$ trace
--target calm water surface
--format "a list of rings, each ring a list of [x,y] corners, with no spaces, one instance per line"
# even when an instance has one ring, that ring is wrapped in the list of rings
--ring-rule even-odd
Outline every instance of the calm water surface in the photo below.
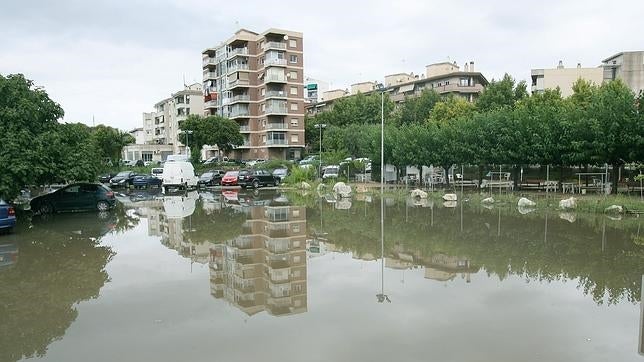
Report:
[[[74,214],[24,220],[14,235],[0,235],[0,362],[33,359],[52,361],[617,361],[644,361],[642,291],[644,268],[644,229],[640,218],[611,219],[604,216],[536,211],[523,214],[510,207],[483,208],[465,203],[448,205],[385,199],[384,241],[380,234],[380,200],[363,197],[337,203],[330,198],[311,199],[270,191],[259,192],[192,192],[185,196],[165,196],[143,193],[121,196],[122,206],[109,214]]]

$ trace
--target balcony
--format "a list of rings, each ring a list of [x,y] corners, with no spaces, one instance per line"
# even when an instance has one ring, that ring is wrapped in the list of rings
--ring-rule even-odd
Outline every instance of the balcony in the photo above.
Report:
[[[287,83],[287,80],[285,75],[283,74],[272,74],[270,75],[266,75],[264,79],[264,82],[267,83]]]
[[[243,95],[238,95],[234,96],[229,99],[229,103],[247,102],[251,101],[250,100],[250,97],[251,96],[242,94]]]
[[[288,114],[288,111],[286,102],[267,102],[264,112],[267,115],[284,115]]]
[[[229,59],[234,57],[238,55],[248,55],[248,48],[234,48],[229,51],[227,56],[228,58]]]
[[[228,68],[227,74],[229,74],[242,70],[248,70],[249,68],[248,64],[235,64],[237,65],[233,65]]]
[[[286,139],[268,139],[266,142],[267,145],[288,145],[288,143]]]
[[[213,57],[205,57],[207,58],[203,58],[203,63],[202,61],[203,66],[213,65],[217,65],[217,59]]]
[[[207,109],[212,108],[217,108],[218,106],[218,105],[216,100],[211,100],[204,103],[204,107]]]
[[[276,42],[272,41],[264,44],[263,48],[264,50],[273,49],[278,49],[285,50],[286,48],[286,43],[280,42]]]
[[[241,145],[234,147],[238,149],[243,148],[249,148],[250,146],[250,142],[247,140],[245,140]]]
[[[217,78],[217,76],[216,72],[203,72],[203,78],[206,80],[213,80]]]
[[[245,108],[233,108],[228,114],[228,118],[234,119],[235,118],[244,118],[249,116],[250,114],[249,109]]]
[[[286,66],[287,64],[287,60],[285,59],[274,58],[270,59],[266,59],[264,62],[264,66],[266,67],[271,66]]]
[[[266,99],[271,98],[287,98],[286,92],[284,91],[266,91],[265,96]]]
[[[288,125],[284,123],[270,123],[266,125],[266,129],[271,130],[281,130],[288,129]]]
[[[242,126],[239,127],[240,132],[250,132],[250,126],[246,125]]]
[[[246,87],[250,84],[249,80],[240,79],[236,79],[236,80],[229,82],[229,86],[231,89],[237,87]]]

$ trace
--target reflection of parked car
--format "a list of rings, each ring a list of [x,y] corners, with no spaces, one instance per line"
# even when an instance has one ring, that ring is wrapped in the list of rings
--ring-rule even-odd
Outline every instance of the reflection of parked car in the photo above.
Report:
[[[4,201],[5,200],[0,199],[0,230],[3,231],[7,230],[12,231],[16,224],[16,220],[15,209],[10,205]]]
[[[239,172],[237,171],[228,171],[224,176],[222,179],[221,184],[223,186],[233,186],[237,185],[238,181],[238,176]]]
[[[31,209],[34,213],[46,214],[63,211],[88,210],[93,210],[106,211],[115,206],[116,200],[114,194],[111,189],[103,185],[87,183],[72,184],[48,194],[43,195],[33,198],[30,203]]]
[[[18,258],[18,245],[11,243],[7,244],[0,244],[0,270],[7,269],[16,263]]]
[[[152,168],[151,171],[151,175],[160,179],[162,179],[163,172],[163,168]]]
[[[133,183],[133,178],[138,175],[135,172],[131,171],[123,171],[121,172],[120,172],[110,180],[110,185],[113,187],[124,187],[131,186]]]
[[[339,166],[333,165],[329,166],[327,166],[324,170],[323,176],[322,177],[323,179],[327,179],[338,178],[339,174]]]
[[[161,186],[162,182],[162,180],[158,178],[151,175],[139,175],[134,177],[133,182],[133,187],[138,187]]]
[[[198,182],[198,186],[209,186],[220,185],[223,177],[226,173],[222,170],[210,170],[200,175]]]
[[[279,178],[280,182],[283,182],[285,177],[288,175],[288,169],[286,168],[277,168],[272,172],[273,176]]]
[[[276,186],[280,184],[280,179],[274,176],[269,172],[265,170],[240,170],[238,177],[238,184],[243,188],[251,186],[254,188],[259,188],[260,186],[264,186],[271,185]]]

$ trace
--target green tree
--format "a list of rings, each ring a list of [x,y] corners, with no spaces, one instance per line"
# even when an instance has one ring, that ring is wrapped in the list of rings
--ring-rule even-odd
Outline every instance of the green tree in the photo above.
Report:
[[[54,132],[58,124],[57,120],[63,116],[63,110],[56,102],[52,101],[42,88],[34,86],[33,82],[20,74],[6,76],[0,75],[0,131],[0,164],[2,168],[0,175],[0,198],[13,199],[24,185],[46,182],[51,180],[50,166],[42,157],[48,153],[48,146],[43,136],[49,132]]]
[[[459,97],[451,96],[440,102],[436,103],[429,117],[429,121],[440,123],[449,122],[460,117],[471,117],[475,109],[473,104]]]
[[[484,112],[504,107],[514,107],[515,103],[528,96],[527,89],[527,84],[523,81],[516,84],[514,79],[506,73],[503,78],[499,81],[492,80],[488,86],[483,91],[477,100],[476,105],[479,111],[483,111]]]
[[[118,164],[121,159],[122,151],[126,145],[134,143],[135,141],[134,137],[128,133],[109,126],[99,125],[93,128],[92,137],[100,157],[104,159],[108,159],[112,162]]]
[[[231,151],[234,147],[242,144],[244,140],[239,131],[239,125],[234,121],[229,119],[214,115],[203,117],[199,115],[191,115],[179,125],[182,131],[192,131],[189,141],[191,149],[191,157],[193,162],[198,162],[200,158],[200,154],[201,150],[204,145],[217,145],[222,152],[227,153]]]
[[[418,97],[406,97],[400,108],[398,119],[400,124],[419,123],[425,122],[429,117],[436,104],[440,102],[442,98],[436,91],[424,89]]]

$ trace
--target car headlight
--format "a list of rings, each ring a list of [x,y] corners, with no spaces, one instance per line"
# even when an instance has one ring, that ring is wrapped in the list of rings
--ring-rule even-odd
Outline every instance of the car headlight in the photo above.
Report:
[[[121,180],[117,183],[120,183],[118,184],[125,183],[126,180],[124,179],[122,180]]]

